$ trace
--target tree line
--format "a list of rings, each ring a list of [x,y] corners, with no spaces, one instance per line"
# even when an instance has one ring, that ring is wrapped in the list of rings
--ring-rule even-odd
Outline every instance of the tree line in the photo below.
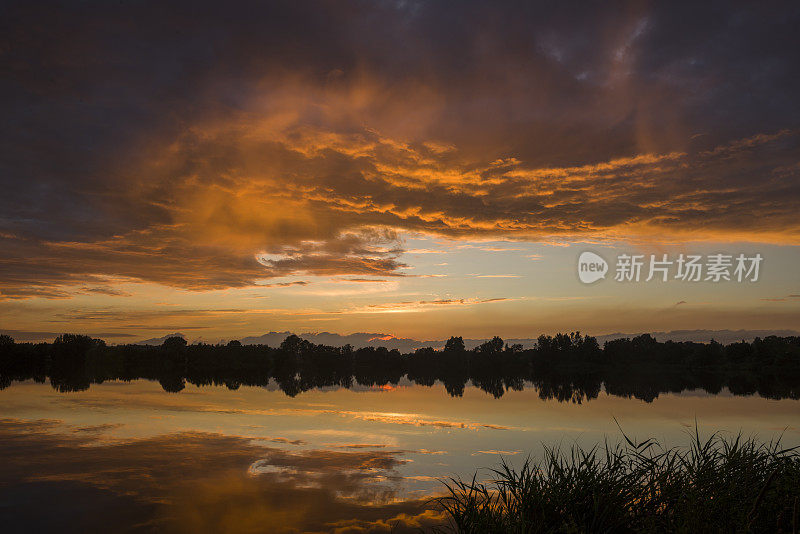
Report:
[[[102,340],[75,334],[63,334],[50,343],[16,343],[8,335],[0,335],[0,390],[19,380],[49,381],[60,392],[79,391],[109,380],[157,380],[167,392],[179,392],[189,383],[197,386],[222,385],[228,387],[277,385],[289,397],[315,388],[396,385],[404,378],[417,385],[432,386],[439,381],[451,396],[462,396],[469,383],[499,399],[506,391],[535,387],[542,398],[580,403],[597,397],[603,389],[609,394],[651,401],[661,393],[700,389],[714,394],[727,387],[735,395],[757,394],[770,398],[800,398],[800,337],[768,337],[724,345],[719,343],[659,342],[648,334],[608,341],[601,347],[595,338],[575,333],[539,337],[535,347],[526,349],[519,345],[508,345],[498,336],[469,351],[465,349],[462,337],[451,337],[442,349],[424,348],[405,354],[382,347],[337,347],[311,343],[295,335],[288,336],[278,347],[243,345],[237,341],[217,345],[188,343],[181,337],[167,338],[161,346],[133,345],[108,345]]]

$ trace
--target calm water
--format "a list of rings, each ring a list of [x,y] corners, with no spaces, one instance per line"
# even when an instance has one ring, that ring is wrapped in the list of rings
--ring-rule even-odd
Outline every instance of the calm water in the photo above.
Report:
[[[655,437],[670,445],[685,445],[696,420],[703,434],[713,431],[753,433],[766,440],[781,435],[785,446],[800,445],[800,401],[695,392],[663,394],[651,403],[605,395],[579,404],[540,399],[536,390],[510,391],[498,399],[469,386],[462,398],[451,398],[440,385],[317,390],[290,398],[276,388],[243,387],[235,391],[222,387],[188,387],[179,393],[166,393],[158,383],[141,380],[130,383],[113,382],[93,386],[84,392],[58,393],[47,384],[17,383],[0,392],[0,513],[13,530],[107,531],[112,530],[157,530],[181,532],[390,532],[410,531],[440,522],[428,499],[443,489],[438,479],[452,475],[471,476],[476,468],[494,467],[502,456],[514,464],[541,453],[542,445],[592,445],[606,438],[615,443],[621,438],[614,417],[630,437]],[[489,472],[481,470],[478,478],[489,478]]]

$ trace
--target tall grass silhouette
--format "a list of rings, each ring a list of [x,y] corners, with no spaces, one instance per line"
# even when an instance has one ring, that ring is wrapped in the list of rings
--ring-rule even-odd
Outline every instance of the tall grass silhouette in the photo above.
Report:
[[[798,532],[798,499],[800,495],[800,456],[796,448],[783,449],[779,439],[765,443],[739,435],[727,438],[716,433],[704,441],[695,427],[690,446],[667,448],[652,439],[637,443],[623,433],[624,442],[613,446],[606,442],[587,450],[574,446],[566,450],[545,447],[543,459],[536,463],[529,457],[518,470],[503,460],[500,467],[492,470],[493,480],[479,483],[475,474],[470,480],[452,479],[445,481],[446,495],[436,500],[448,521],[438,532],[488,533],[725,532]]]

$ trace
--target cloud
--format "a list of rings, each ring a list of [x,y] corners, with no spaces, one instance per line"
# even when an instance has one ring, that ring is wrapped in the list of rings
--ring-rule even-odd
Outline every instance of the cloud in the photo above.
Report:
[[[447,252],[443,250],[421,249],[409,249],[402,251],[406,254],[446,254]]]
[[[290,282],[283,282],[263,284],[258,284],[258,287],[272,288],[279,287],[303,286],[310,284],[306,281],[292,281]]]
[[[193,290],[245,287],[264,279],[290,275],[403,277],[403,234],[412,233],[459,239],[502,239],[566,245],[575,240],[618,239],[739,240],[798,244],[800,228],[795,211],[800,191],[797,47],[792,46],[799,17],[795,12],[756,13],[756,6],[743,4],[724,10],[696,6],[631,4],[619,14],[603,7],[466,4],[457,12],[435,3],[363,3],[342,10],[332,4],[305,1],[242,7],[176,4],[147,6],[64,4],[34,8],[21,3],[9,7],[6,35],[15,46],[3,50],[3,115],[8,126],[2,138],[0,218],[0,298],[70,298],[74,287],[92,287],[94,277],[119,276]]]
[[[791,294],[793,295],[788,295],[784,297],[779,297],[765,298],[759,299],[763,301],[776,302],[788,302],[797,301],[800,299],[800,295]]]
[[[387,446],[386,444],[363,444],[359,443],[357,444],[352,444],[334,445],[335,447],[340,448],[358,449],[367,448],[383,448]]]
[[[515,300],[511,298],[499,297],[495,298],[474,298],[446,299],[407,301],[390,303],[372,304],[340,311],[340,313],[387,313],[419,311],[444,307],[454,307],[469,306],[511,300]]]
[[[345,282],[366,283],[388,283],[389,280],[380,279],[360,278],[344,278],[340,279],[335,279],[331,281],[336,282]]]
[[[80,288],[80,292],[90,294],[97,294],[109,296],[116,296],[123,297],[132,296],[132,294],[128,292],[122,290],[116,289],[109,287],[98,287],[100,286],[88,287],[89,286]]]
[[[280,443],[294,445],[307,445],[306,441],[299,439],[292,440],[285,438],[278,437],[276,438],[270,438],[268,441],[275,443]]]
[[[362,228],[356,232],[343,233],[331,240],[321,242],[315,241],[303,241],[294,246],[283,246],[278,254],[258,254],[257,261],[268,269],[264,276],[278,276],[299,273],[334,276],[344,274],[376,275],[383,276],[404,276],[396,271],[406,265],[396,260],[402,251],[397,245],[392,248],[387,248],[381,245],[397,241],[396,233],[387,229]]]

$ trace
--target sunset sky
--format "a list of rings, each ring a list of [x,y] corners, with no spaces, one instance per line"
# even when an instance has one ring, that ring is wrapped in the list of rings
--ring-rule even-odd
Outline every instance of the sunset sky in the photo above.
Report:
[[[119,344],[181,331],[188,339],[214,342],[274,331],[372,332],[436,340],[452,335],[520,337],[574,330],[597,334],[682,329],[800,329],[800,4],[663,2],[515,4],[404,1],[292,2],[138,2],[6,3],[0,10],[0,98],[3,121],[0,148],[0,331],[21,340],[50,340],[61,331],[87,333]],[[763,256],[757,282],[616,282],[611,275],[590,286],[578,281],[577,256],[589,249],[612,263],[619,254]]]

